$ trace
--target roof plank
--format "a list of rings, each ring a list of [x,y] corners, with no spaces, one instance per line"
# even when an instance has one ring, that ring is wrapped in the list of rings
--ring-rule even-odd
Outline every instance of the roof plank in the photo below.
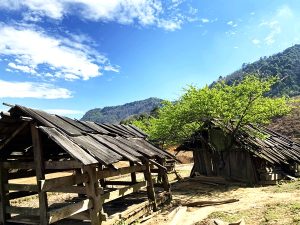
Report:
[[[52,140],[62,148],[74,158],[78,160],[84,164],[85,165],[94,164],[99,162],[93,157],[77,145],[74,143],[67,137],[54,128],[43,127],[39,127],[39,129],[43,132],[48,135],[48,137]]]

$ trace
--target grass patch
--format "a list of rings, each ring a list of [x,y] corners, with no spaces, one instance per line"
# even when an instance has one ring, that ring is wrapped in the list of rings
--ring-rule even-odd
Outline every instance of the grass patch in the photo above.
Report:
[[[270,192],[278,193],[289,192],[293,192],[298,190],[299,192],[300,188],[300,180],[296,180],[298,181],[284,182],[283,182],[275,186],[270,187],[269,186],[267,191]]]
[[[215,212],[209,215],[208,219],[219,219],[226,222],[232,223],[237,221],[243,218],[247,224],[266,225],[300,225],[300,202],[292,202],[290,203],[282,203],[268,204],[261,208],[256,208],[245,210],[233,212],[225,212],[223,211],[219,212]]]

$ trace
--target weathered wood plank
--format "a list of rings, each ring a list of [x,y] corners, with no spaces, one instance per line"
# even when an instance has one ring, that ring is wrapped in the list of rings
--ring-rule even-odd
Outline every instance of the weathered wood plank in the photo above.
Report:
[[[121,197],[125,196],[138,191],[142,188],[147,187],[147,181],[143,181],[128,187],[121,188],[117,190],[103,194],[101,197],[103,198],[101,199],[103,203],[109,202]]]
[[[86,195],[93,201],[93,208],[89,209],[90,218],[91,222],[91,225],[97,225],[101,224],[101,213],[103,209],[102,208],[101,199],[99,190],[99,186],[96,173],[96,167],[91,166],[87,166],[83,168],[83,172],[84,172],[88,173],[89,177],[88,182],[85,182],[86,191]]]
[[[132,172],[131,175],[131,181],[133,182],[137,182],[136,173],[137,172]],[[130,167],[133,167],[134,166],[134,162],[130,162],[132,161],[128,162],[130,163]]]
[[[72,140],[78,145],[83,148],[87,151],[92,155],[97,158],[100,163],[105,165],[109,165],[119,161],[122,160],[123,157],[117,153],[109,149],[105,146],[101,144],[90,136],[79,136],[77,137],[71,137]]]
[[[35,169],[36,173],[36,177],[38,189],[39,202],[40,216],[40,224],[43,225],[47,225],[48,223],[48,213],[47,215],[48,208],[48,204],[47,195],[46,193],[42,191],[42,182],[45,178],[44,158],[43,155],[44,155],[40,133],[37,127],[36,128],[36,124],[32,123],[31,126],[32,143],[34,154],[34,162],[36,167]]]
[[[5,184],[6,186],[8,182],[8,173],[7,169],[3,168],[2,163],[0,163],[0,200],[0,224],[6,225],[7,223],[6,221],[9,217],[6,212],[6,206],[9,206],[9,200],[7,196],[8,192],[9,191],[5,188]]]
[[[127,174],[135,172],[141,172],[145,170],[146,168],[146,166],[144,165],[135,165],[137,166],[127,167],[121,168],[115,171],[111,170],[107,170],[99,171],[97,173],[97,178],[100,179],[111,177]]]
[[[66,133],[71,136],[77,136],[82,135],[81,131],[76,127],[67,122],[56,116],[45,112],[40,110],[36,110],[30,109],[33,111],[37,114],[42,117],[46,120],[53,124],[57,127],[62,130]]]
[[[52,169],[58,170],[62,170],[77,169],[82,167],[83,166],[82,163],[79,162],[74,160],[69,160],[65,161],[46,161],[45,164],[45,169],[53,170]]]
[[[77,121],[87,126],[92,129],[98,133],[103,134],[110,134],[110,132],[101,127],[95,123],[90,121]]]
[[[9,183],[11,184],[6,184],[5,187],[7,190],[25,191],[32,191],[37,192],[39,188],[38,187],[37,185],[23,184],[17,184]]]
[[[82,201],[77,203],[73,203],[67,206],[49,211],[48,213],[49,219],[49,224],[51,224],[58,221],[72,216],[85,211],[92,208],[93,207],[93,203],[92,200],[88,199]]]
[[[130,147],[127,145],[123,143],[117,139],[110,136],[103,136],[104,139],[111,143],[112,143],[122,149],[135,157],[140,158],[138,159],[143,158],[143,155],[135,150],[135,149]]]
[[[135,162],[139,162],[140,160],[138,158],[131,154],[114,144],[108,141],[101,136],[102,135],[96,134],[90,134],[90,136],[91,136],[102,144],[108,147],[112,150],[116,152],[124,157],[129,160]]]
[[[135,180],[135,182],[129,181],[119,181],[115,180],[117,181],[111,180],[113,181],[105,181],[105,185],[125,185],[123,186],[128,185],[133,185],[137,183]]]
[[[145,164],[146,168],[144,172],[144,176],[146,181],[147,181],[147,191],[148,199],[152,202],[153,206],[153,210],[156,211],[157,209],[156,197],[155,196],[154,186],[151,174],[150,166],[149,162],[146,161]]]
[[[8,138],[7,137],[3,143],[2,142],[0,146],[0,150],[2,149],[15,137],[28,125],[28,122],[25,122],[19,126]]]
[[[35,167],[35,166],[34,162],[25,162],[9,161],[5,161],[7,162],[3,162],[3,168],[8,169],[34,169]]]
[[[40,130],[45,133],[57,144],[73,157],[81,162],[85,165],[94,164],[98,163],[98,161],[85,151],[76,144],[69,139],[69,138],[62,134],[54,128],[40,127],[39,128]]]
[[[78,184],[85,182],[87,182],[89,178],[87,173],[83,173],[85,174],[76,174],[68,176],[56,178],[48,179],[43,181],[42,190],[42,191],[46,192],[45,191],[55,190],[57,187],[58,189],[61,187],[66,187]]]
[[[27,191],[18,191],[16,192],[10,192],[8,195],[9,200],[20,198],[29,196],[37,194],[37,192]]]
[[[26,207],[7,206],[6,209],[6,210],[8,213],[17,214],[23,214],[28,215],[39,216],[40,214],[40,210],[38,208]]]
[[[39,216],[22,215],[18,215],[11,218],[6,221],[12,223],[17,224],[25,224],[36,225],[40,225]]]

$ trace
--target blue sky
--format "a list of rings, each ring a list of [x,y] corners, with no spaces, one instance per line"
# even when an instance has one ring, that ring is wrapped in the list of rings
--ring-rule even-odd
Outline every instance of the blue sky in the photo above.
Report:
[[[300,1],[256,0],[251,1],[229,0],[166,0],[28,0],[24,1],[8,0],[0,0],[0,101],[42,109],[50,112],[79,118],[90,108],[117,105],[150,97],[156,97],[173,100],[180,96],[184,87],[191,84],[201,87],[240,68],[242,64],[252,62],[263,56],[271,55],[300,42]],[[7,110],[5,106],[0,106],[0,110]]]

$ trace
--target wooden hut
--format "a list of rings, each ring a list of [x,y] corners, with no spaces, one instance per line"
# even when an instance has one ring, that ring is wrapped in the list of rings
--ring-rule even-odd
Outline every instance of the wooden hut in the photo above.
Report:
[[[216,120],[212,120],[207,123],[204,129],[198,132],[189,140],[177,148],[177,151],[185,150],[189,150],[193,151],[194,165],[190,176],[200,175],[213,176],[222,176],[226,178],[253,184],[256,183],[274,183],[287,175],[300,176],[300,144],[292,141],[286,137],[267,128],[262,126],[258,127],[250,125],[236,134],[232,144],[228,144],[231,140],[228,134],[232,132],[230,127],[222,128],[220,122]]]
[[[116,217],[108,217],[104,210],[106,205],[112,201],[145,189],[148,208],[156,210],[158,196],[164,196],[164,199],[170,198],[171,193],[165,166],[166,160],[173,160],[173,156],[146,141],[146,134],[132,126],[100,124],[75,120],[18,105],[13,105],[8,112],[2,112],[0,122],[0,192],[1,196],[0,209],[0,224],[20,223],[25,224],[51,224],[66,218],[70,218],[90,221],[91,224],[112,224]],[[26,205],[17,206],[11,205],[11,200],[31,195],[37,196],[38,207],[30,207]],[[74,198],[55,204],[49,204],[48,199],[49,193],[73,193]],[[160,194],[155,193],[152,172],[158,173],[162,181]],[[111,179],[112,177],[129,174],[130,180],[121,181]],[[33,184],[15,182],[27,177],[35,177]],[[137,173],[143,175],[141,180],[136,177]],[[121,161],[124,166],[117,168]],[[55,172],[60,172],[53,176],[49,176]],[[61,171],[66,171],[66,175]]]

